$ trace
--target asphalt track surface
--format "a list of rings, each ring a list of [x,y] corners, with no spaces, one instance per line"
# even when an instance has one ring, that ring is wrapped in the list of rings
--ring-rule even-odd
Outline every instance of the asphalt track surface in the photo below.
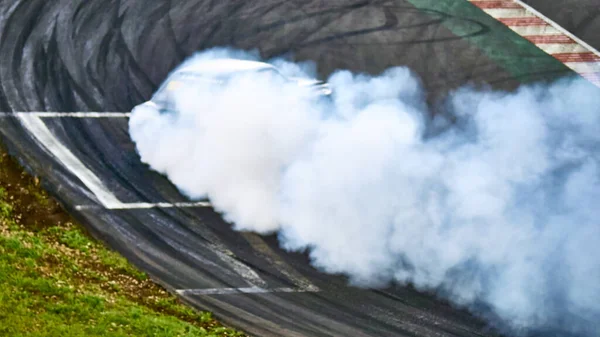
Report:
[[[276,1],[251,1],[31,0],[1,0],[0,5],[0,111],[105,111],[126,112],[148,98],[172,68],[193,52],[214,46],[233,46],[246,49],[258,48],[264,57],[292,54],[298,59],[316,60],[322,77],[339,68],[375,73],[394,65],[408,65],[422,77],[432,103],[452,89],[467,83],[486,83],[498,89],[512,89],[522,81],[545,80],[570,73],[565,67],[523,44],[518,50],[489,49],[496,43],[509,46],[519,38],[464,1],[354,1],[350,0]],[[0,132],[3,142],[28,170],[41,177],[43,183],[75,218],[87,227],[92,234],[113,247],[171,291],[177,291],[191,306],[212,311],[224,322],[258,336],[495,336],[495,332],[482,320],[412,288],[396,286],[380,290],[350,288],[343,277],[323,274],[312,268],[306,255],[281,251],[275,236],[265,237],[232,231],[220,216],[207,207],[132,209],[106,209],[74,173],[65,167],[26,130],[17,117],[0,118]],[[48,118],[37,119],[106,186],[121,203],[174,203],[187,201],[167,180],[141,164],[128,135],[127,118]],[[232,288],[270,290],[264,293],[207,294],[207,289],[223,290]]]

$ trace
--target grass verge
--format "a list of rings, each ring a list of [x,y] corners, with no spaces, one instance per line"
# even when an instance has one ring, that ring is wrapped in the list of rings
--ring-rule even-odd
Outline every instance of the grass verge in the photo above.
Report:
[[[133,267],[122,257],[87,236],[70,218],[39,186],[39,181],[25,173],[17,163],[0,146],[0,336],[209,336],[245,336],[244,334],[222,326],[207,312],[197,312],[184,305],[175,297],[154,283],[143,273]]]

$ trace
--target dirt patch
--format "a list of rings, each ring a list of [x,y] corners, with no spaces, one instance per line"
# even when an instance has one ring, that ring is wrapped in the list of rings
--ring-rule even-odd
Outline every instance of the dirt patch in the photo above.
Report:
[[[49,248],[37,261],[37,271],[48,279],[68,279],[76,289],[88,289],[93,286],[101,289],[103,293],[115,299],[124,298],[161,314],[175,317],[210,330],[223,326],[206,313],[199,313],[186,306],[176,297],[167,292],[164,288],[152,282],[146,274],[136,269],[118,254],[109,250],[90,236],[82,226],[77,225],[65,210],[41,188],[39,179],[25,172],[18,162],[8,154],[4,147],[0,144],[0,191],[5,203],[10,209],[10,221],[19,226],[20,230],[31,236],[38,236]],[[227,331],[221,335],[230,336]],[[237,332],[235,336],[244,336]]]
[[[39,179],[28,174],[23,169],[14,158],[10,156],[2,145],[0,145],[0,186],[9,197],[17,222],[25,226],[31,230],[40,230],[65,223],[71,221],[70,217],[55,200],[54,200],[41,188]]]

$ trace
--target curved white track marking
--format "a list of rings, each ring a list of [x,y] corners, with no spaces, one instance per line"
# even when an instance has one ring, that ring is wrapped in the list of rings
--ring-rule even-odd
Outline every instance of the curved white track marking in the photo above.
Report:
[[[209,202],[181,202],[179,203],[121,203],[121,205],[110,207],[110,209],[116,209],[114,210],[123,209],[142,209],[165,208],[184,208],[207,207],[213,207]],[[96,209],[100,206],[88,205],[77,205],[76,208],[78,210],[85,210]]]
[[[181,289],[175,291],[180,295],[218,295],[241,294],[249,294],[272,293],[292,293],[313,292],[317,292],[320,290],[312,290],[293,288],[276,288],[268,289],[257,287],[249,287],[247,288],[218,288],[196,289]]]
[[[9,117],[13,116],[17,117],[24,116],[30,116],[42,118],[126,118],[130,117],[131,113],[123,112],[0,112],[0,117]]]
[[[187,207],[211,207],[210,203],[206,202],[174,203],[122,203],[85,164],[55,137],[41,118],[50,117],[71,117],[84,118],[91,117],[96,118],[103,117],[124,117],[124,113],[115,113],[111,114],[99,113],[9,113],[9,115],[16,116],[24,127],[39,144],[45,150],[55,158],[66,168],[70,171],[93,193],[104,208],[111,209],[141,209]],[[246,289],[262,289],[268,285],[253,269],[235,258],[235,254],[219,242],[217,238],[212,237],[211,248],[219,258],[253,287]],[[94,206],[79,205],[75,209],[82,210],[98,207]]]
[[[17,117],[32,136],[65,167],[75,174],[96,197],[103,207],[109,209],[136,209],[169,208],[206,207],[211,207],[210,203],[206,202],[172,203],[123,203],[110,191],[94,173],[90,170],[67,148],[55,137],[42,120],[42,118],[126,118],[130,116],[130,113],[120,112],[2,112],[0,117]],[[93,209],[99,207],[92,205],[78,205],[75,209],[80,210]]]
[[[90,170],[67,148],[56,138],[41,119],[41,118],[34,115],[26,114],[19,114],[17,116],[21,123],[30,134],[36,139],[38,143],[76,176],[80,179],[83,184],[93,193],[101,204],[109,208],[123,204],[117,199],[115,195],[111,193],[97,176]]]

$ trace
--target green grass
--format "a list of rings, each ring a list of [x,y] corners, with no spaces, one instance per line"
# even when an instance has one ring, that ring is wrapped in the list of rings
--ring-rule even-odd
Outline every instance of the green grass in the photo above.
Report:
[[[38,186],[38,181],[22,174],[15,178],[16,164],[3,155],[0,159],[0,336],[73,336],[244,336],[242,333],[223,327],[207,312],[197,312],[179,302],[179,300],[152,282],[146,275],[135,268],[119,255],[91,239],[63,213],[54,224],[50,219],[56,218],[57,206]],[[36,212],[28,213],[23,210],[30,209],[33,202]]]

